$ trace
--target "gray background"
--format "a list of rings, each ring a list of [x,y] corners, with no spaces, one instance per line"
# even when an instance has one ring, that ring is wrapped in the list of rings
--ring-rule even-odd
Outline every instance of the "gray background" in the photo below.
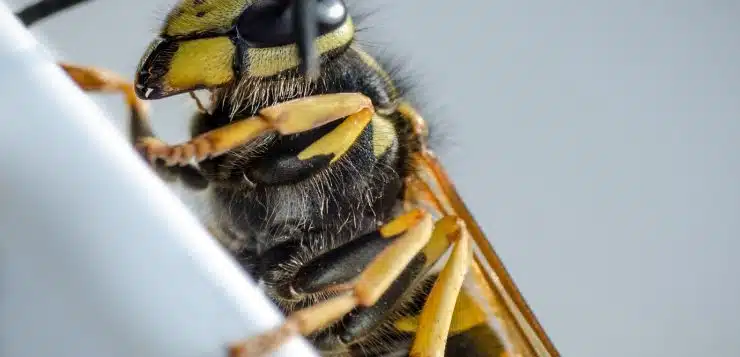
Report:
[[[567,356],[740,356],[736,331],[740,331],[740,283],[735,276],[740,264],[731,257],[740,246],[740,201],[738,148],[740,103],[740,3],[728,0],[700,1],[559,1],[517,2],[388,0],[361,2],[360,7],[379,11],[364,24],[366,42],[394,53],[418,76],[420,93],[445,135],[440,152],[458,187],[561,352]],[[109,67],[131,77],[140,56],[173,1],[169,0],[98,0],[39,25],[34,32],[65,61]],[[184,140],[188,115],[195,107],[187,97],[176,97],[153,104],[154,128],[168,141]],[[123,127],[126,113],[120,97],[95,97]],[[15,10],[28,1],[12,0],[9,5]]]

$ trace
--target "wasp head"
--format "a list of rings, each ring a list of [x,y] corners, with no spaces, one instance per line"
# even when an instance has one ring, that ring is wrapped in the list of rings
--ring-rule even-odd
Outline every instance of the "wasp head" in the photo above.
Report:
[[[169,14],[157,38],[152,42],[139,63],[135,81],[137,95],[143,99],[157,99],[200,89],[213,89],[237,82],[247,77],[264,78],[274,76],[286,71],[296,71],[301,65],[301,51],[299,45],[304,34],[299,22],[294,19],[299,0],[181,0]],[[316,24],[315,48],[320,56],[345,49],[354,39],[354,27],[342,0],[311,0],[316,2],[310,17]]]

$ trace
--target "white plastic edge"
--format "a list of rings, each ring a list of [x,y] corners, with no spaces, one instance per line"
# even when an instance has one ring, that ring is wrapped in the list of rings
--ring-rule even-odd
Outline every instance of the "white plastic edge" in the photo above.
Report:
[[[220,246],[213,242],[186,207],[137,157],[124,136],[116,129],[103,113],[54,63],[46,51],[20,23],[5,4],[0,1],[0,356],[25,357],[133,356],[140,357],[225,357],[227,344],[278,325],[282,319],[278,311]],[[295,338],[277,352],[277,356],[318,356],[303,338]]]

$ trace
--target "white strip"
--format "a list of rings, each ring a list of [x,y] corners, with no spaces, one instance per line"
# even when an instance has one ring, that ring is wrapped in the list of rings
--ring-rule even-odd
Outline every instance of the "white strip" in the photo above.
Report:
[[[2,2],[0,2],[0,356],[25,357],[56,356],[225,357],[227,343],[280,324],[281,316],[220,246],[213,242],[182,203],[167,188],[134,153],[125,138],[87,96],[77,89]],[[284,356],[316,356],[303,339],[294,339],[278,354]]]

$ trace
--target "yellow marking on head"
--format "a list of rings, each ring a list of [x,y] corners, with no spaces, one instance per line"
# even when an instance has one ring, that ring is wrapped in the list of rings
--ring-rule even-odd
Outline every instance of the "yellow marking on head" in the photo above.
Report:
[[[259,48],[248,48],[248,55],[249,60],[248,69],[249,76],[258,77],[268,77],[298,66],[300,61],[296,44],[275,47]],[[323,54],[335,49],[339,48],[351,42],[354,36],[354,26],[349,16],[344,24],[335,30],[321,36],[316,39],[317,53]]]
[[[385,153],[397,138],[395,128],[391,122],[386,118],[377,114],[373,116],[372,124],[373,130],[373,151],[375,157],[379,157]]]
[[[390,92],[390,96],[393,100],[398,97],[398,92],[390,76],[380,65],[377,60],[360,48],[360,46],[355,44],[352,48],[360,57],[363,62],[368,66],[378,73],[382,78]]]
[[[173,56],[164,79],[164,85],[170,89],[188,89],[200,86],[212,87],[224,84],[234,79],[233,65],[235,53],[235,47],[229,38],[225,37],[214,37],[216,38],[199,39],[180,42]]]
[[[208,31],[223,31],[228,30],[243,11],[248,5],[254,2],[254,0],[183,0],[169,13],[163,32],[166,36],[178,36],[198,33]]]

